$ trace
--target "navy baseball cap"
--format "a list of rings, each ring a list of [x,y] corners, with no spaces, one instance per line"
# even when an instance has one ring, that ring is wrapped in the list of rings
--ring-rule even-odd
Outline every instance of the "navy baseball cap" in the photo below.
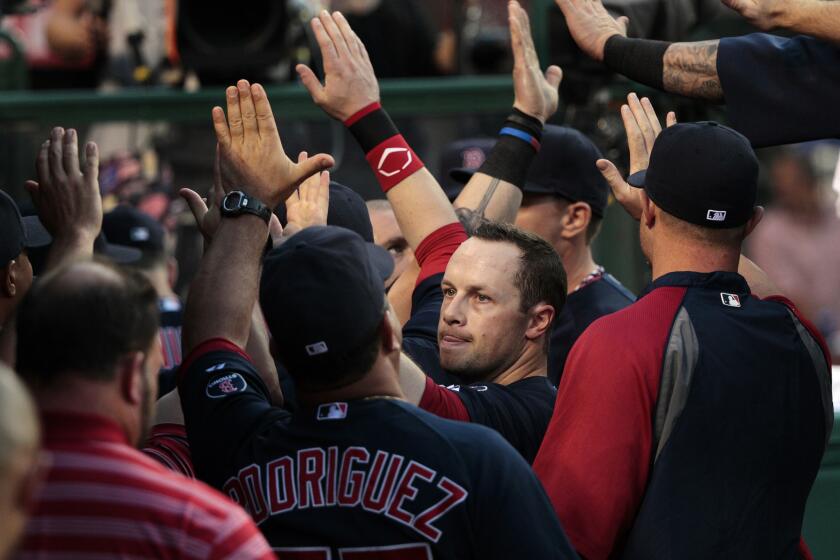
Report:
[[[102,230],[110,242],[129,247],[133,247],[145,254],[163,253],[165,245],[165,230],[159,222],[147,214],[131,206],[125,205],[120,205],[104,215]]]
[[[609,195],[609,185],[596,167],[595,162],[602,158],[602,154],[590,139],[576,129],[553,125],[545,125],[540,149],[531,166],[522,190],[526,193],[555,195],[572,202],[587,202],[595,216],[603,217],[608,203]]]
[[[450,201],[454,201],[470,178],[484,162],[487,156],[496,142],[495,138],[478,137],[458,140],[447,144],[442,150],[440,162],[440,183]]]
[[[603,218],[608,202],[609,196],[609,186],[595,165],[596,161],[602,157],[601,153],[591,140],[575,129],[553,125],[545,125],[539,152],[532,163],[523,188],[524,193],[556,195],[573,202],[583,201],[589,204],[594,214]],[[461,184],[454,196],[459,193],[462,187],[477,169],[461,169],[452,169],[451,178]],[[485,157],[495,143],[495,139],[486,148]]]
[[[0,189],[0,266],[4,266],[10,261],[18,257],[24,249],[31,249],[46,246],[53,240],[40,221],[37,216],[21,216],[19,208],[12,198]]]
[[[265,256],[260,285],[260,303],[270,331],[277,345],[280,358],[296,378],[320,375],[335,378],[337,374],[334,370],[344,357],[358,349],[372,337],[383,319],[386,305],[385,293],[381,276],[368,258],[367,243],[356,233],[344,228],[332,226],[312,226],[301,231]],[[319,380],[313,377],[312,382],[316,386]]]
[[[651,200],[666,212],[680,219],[696,225],[714,229],[730,228],[743,225],[752,217],[756,201],[759,167],[757,158],[748,140],[735,130],[714,122],[708,122],[682,123],[669,127],[660,134],[653,146],[648,169],[631,175],[627,182],[636,188],[644,188]]]
[[[394,260],[388,251],[374,243],[373,229],[364,199],[351,188],[331,180],[329,187],[330,197],[327,219],[327,225],[341,227],[357,233],[367,243],[368,260],[374,264],[383,282],[389,278],[394,268]],[[285,203],[277,208],[276,213],[284,228],[287,222]]]

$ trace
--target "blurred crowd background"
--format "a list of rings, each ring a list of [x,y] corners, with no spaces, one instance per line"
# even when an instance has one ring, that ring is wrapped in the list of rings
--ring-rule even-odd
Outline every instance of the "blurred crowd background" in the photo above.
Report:
[[[510,104],[501,103],[497,110],[473,110],[468,99],[459,110],[435,111],[447,101],[448,82],[473,91],[477,101],[496,76],[509,76],[511,67],[506,5],[503,0],[246,0],[233,6],[189,0],[7,0],[1,3],[0,55],[0,186],[32,213],[22,181],[33,176],[32,155],[52,124],[78,128],[83,140],[96,140],[103,155],[100,182],[106,211],[121,204],[132,205],[163,225],[167,235],[160,243],[166,255],[167,275],[175,294],[183,296],[200,255],[201,239],[177,190],[185,185],[203,192],[210,186],[214,140],[207,110],[200,119],[161,119],[140,94],[116,121],[113,112],[98,119],[95,104],[63,103],[99,91],[117,96],[136,93],[167,97],[170,109],[210,91],[221,102],[222,86],[243,78],[293,89],[297,62],[318,68],[317,49],[305,23],[322,7],[342,11],[368,48],[378,78],[397,80],[425,102],[403,108],[398,126],[443,185],[449,183],[448,169],[480,166],[486,144],[474,139],[493,137]],[[758,151],[763,164],[761,201],[769,208],[766,220],[750,240],[749,253],[829,339],[836,360],[840,357],[840,250],[838,141],[825,141]],[[573,126],[587,134],[612,161],[626,161],[624,134],[617,109],[628,83],[581,54],[571,39],[559,9],[549,0],[525,0],[542,62],[564,68],[561,109],[551,122]],[[741,34],[752,31],[743,19],[716,0],[605,0],[607,7],[630,17],[630,35],[672,41]],[[333,177],[369,198],[382,197],[362,154],[341,126],[321,116],[302,115],[275,104],[289,154],[305,149],[332,153],[338,162]],[[635,291],[645,284],[647,272],[637,248],[635,225],[620,211],[610,213],[596,245],[596,257]],[[650,91],[657,107],[676,110],[681,120],[723,119],[720,110],[688,100],[676,101]],[[13,108],[31,100],[29,112],[18,116]],[[39,106],[51,110],[49,122],[38,119]],[[59,90],[54,96],[31,96],[30,91]],[[52,103],[67,107],[58,120]]]

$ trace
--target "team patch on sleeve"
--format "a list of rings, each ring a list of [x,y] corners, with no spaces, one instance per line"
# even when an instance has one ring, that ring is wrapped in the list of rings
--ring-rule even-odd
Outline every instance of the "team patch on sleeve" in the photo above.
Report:
[[[243,392],[247,389],[247,381],[239,374],[240,373],[227,373],[219,374],[211,378],[206,387],[206,395],[211,398],[223,398],[235,394]]]

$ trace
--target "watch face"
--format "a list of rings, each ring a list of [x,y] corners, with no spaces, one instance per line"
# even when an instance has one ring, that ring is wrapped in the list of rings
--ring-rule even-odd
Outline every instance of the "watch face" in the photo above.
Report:
[[[243,193],[240,191],[232,191],[224,197],[222,206],[224,210],[231,211],[236,210],[240,208],[243,197]]]

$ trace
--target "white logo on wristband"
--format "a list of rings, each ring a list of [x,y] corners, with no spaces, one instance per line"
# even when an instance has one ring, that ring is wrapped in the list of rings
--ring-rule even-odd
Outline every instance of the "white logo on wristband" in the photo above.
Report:
[[[378,172],[384,176],[389,177],[396,175],[407,168],[412,162],[412,154],[407,148],[397,147],[392,147],[384,149],[377,167]],[[399,154],[404,152],[405,156],[405,162],[398,169],[391,171],[385,171],[383,167],[389,157],[394,154]]]

